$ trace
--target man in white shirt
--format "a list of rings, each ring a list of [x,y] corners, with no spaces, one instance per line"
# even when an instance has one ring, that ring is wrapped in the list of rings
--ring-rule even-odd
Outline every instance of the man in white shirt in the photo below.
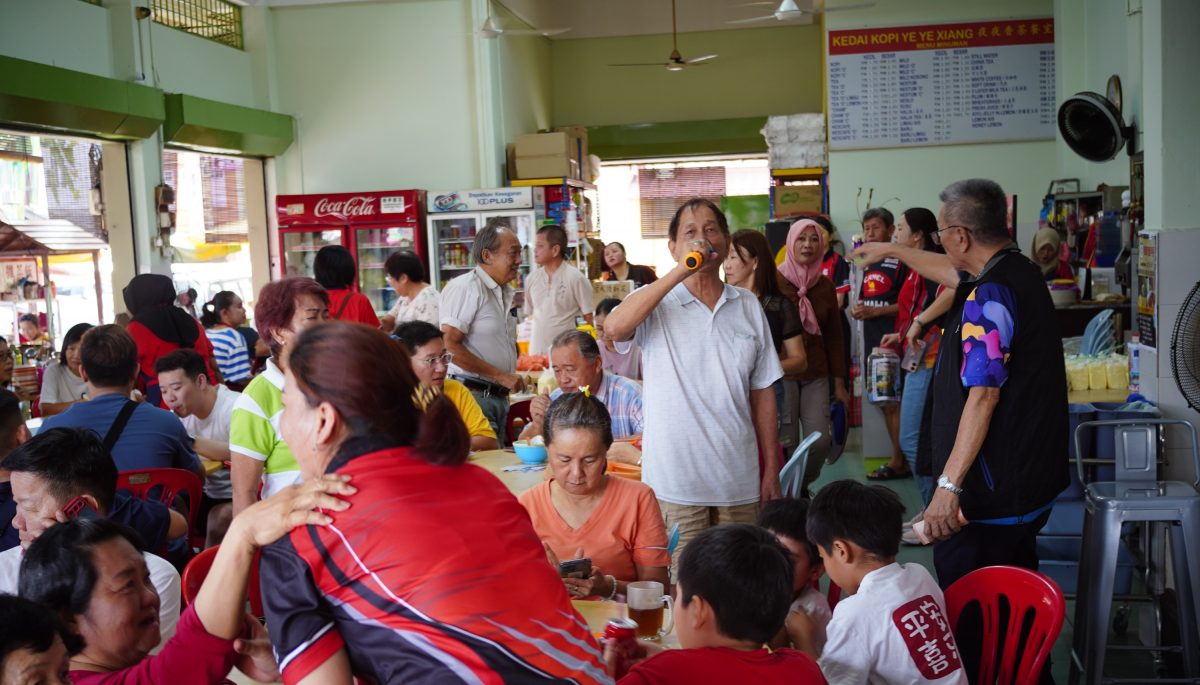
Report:
[[[241,395],[222,384],[213,385],[208,381],[205,360],[193,349],[179,349],[160,358],[155,367],[164,402],[181,420],[187,433],[194,439],[194,449],[202,459],[221,463],[222,467],[206,476],[200,517],[205,526],[206,548],[220,544],[232,519],[232,489],[229,470],[222,464],[230,460],[229,437],[231,419],[235,403]]]
[[[549,354],[552,342],[562,333],[576,328],[576,317],[581,316],[590,324],[592,320],[592,287],[586,276],[565,262],[564,257],[567,246],[567,234],[561,226],[551,224],[543,226],[537,231],[533,259],[539,265],[526,280],[525,302],[533,321],[529,352],[539,355]]]
[[[516,373],[516,319],[511,315],[513,291],[508,284],[516,278],[521,261],[522,248],[516,233],[505,224],[490,224],[477,231],[471,254],[477,267],[471,271],[452,279],[441,293],[440,323],[447,349],[454,357],[448,373],[468,388],[476,399],[502,444],[509,405],[508,394],[524,390],[524,379]]]
[[[643,480],[655,490],[669,530],[678,522],[681,540],[673,557],[677,559],[688,541],[707,527],[724,523],[754,523],[760,502],[780,497],[776,409],[772,384],[783,375],[763,309],[751,292],[722,283],[718,270],[731,242],[727,219],[711,201],[696,197],[680,207],[668,227],[669,247],[678,264],[671,272],[631,294],[609,314],[604,327],[620,351],[633,339],[641,349],[644,370],[643,401],[645,420],[643,443]],[[703,260],[696,268],[687,268],[688,257]]]
[[[20,545],[0,553],[0,593],[17,594],[22,554],[45,530],[57,524],[80,516],[107,517],[116,497],[117,470],[113,461],[94,432],[86,429],[61,428],[44,430],[11,452],[0,465],[11,473],[11,483],[17,507],[13,523],[19,534]],[[150,553],[144,553],[151,580],[160,598],[159,624],[161,633],[159,648],[174,634],[180,611],[180,575],[168,562]]]

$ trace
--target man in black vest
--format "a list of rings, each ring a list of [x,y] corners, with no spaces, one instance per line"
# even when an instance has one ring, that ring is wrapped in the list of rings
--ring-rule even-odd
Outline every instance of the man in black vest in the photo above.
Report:
[[[1036,536],[1047,520],[1054,499],[1068,484],[1068,436],[1067,393],[1062,346],[1050,296],[1038,269],[1013,243],[1007,228],[1007,200],[1001,188],[991,180],[973,179],[953,183],[940,194],[939,234],[946,255],[883,244],[868,244],[855,253],[871,261],[894,255],[925,276],[956,288],[955,304],[944,320],[944,334],[931,387],[928,433],[934,474],[939,474],[938,487],[925,513],[926,531],[935,540],[934,563],[943,588],[974,569],[1001,564],[1037,569]]]

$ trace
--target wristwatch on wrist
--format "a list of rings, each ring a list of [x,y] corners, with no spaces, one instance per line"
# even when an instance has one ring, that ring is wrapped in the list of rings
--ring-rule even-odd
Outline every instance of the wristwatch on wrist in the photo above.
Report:
[[[944,489],[956,495],[960,495],[964,492],[963,488],[956,485],[944,474],[938,477],[936,484],[939,488]]]

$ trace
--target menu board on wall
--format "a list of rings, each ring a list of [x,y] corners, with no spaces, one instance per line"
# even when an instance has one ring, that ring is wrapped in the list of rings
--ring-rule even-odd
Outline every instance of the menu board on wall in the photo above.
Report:
[[[1053,18],[1045,18],[832,31],[828,34],[829,137],[831,150],[1046,139],[1055,136],[1056,108]]]

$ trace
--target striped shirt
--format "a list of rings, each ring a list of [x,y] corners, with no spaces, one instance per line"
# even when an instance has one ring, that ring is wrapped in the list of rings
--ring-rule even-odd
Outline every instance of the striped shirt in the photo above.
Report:
[[[283,374],[273,360],[268,360],[263,373],[253,379],[244,390],[234,406],[230,427],[229,443],[231,452],[264,462],[263,490],[260,496],[264,499],[284,488],[301,480],[299,467],[290,449],[279,433],[279,424],[283,410],[282,391],[284,380]]]
[[[251,360],[245,339],[238,330],[231,328],[222,329],[208,329],[207,334],[212,345],[214,358],[225,382],[235,382],[249,379],[251,374]]]
[[[300,527],[262,550],[260,569],[266,617],[284,683],[298,683],[344,647],[354,673],[362,682],[437,685],[444,683],[571,683],[589,685],[612,682],[587,623],[576,613],[555,568],[547,564],[542,545],[524,509],[501,482],[477,465],[436,466],[414,456],[410,448],[384,447],[368,439],[355,445],[345,445],[330,467],[331,472],[351,475],[358,492],[350,498],[353,507],[333,514],[333,525]],[[364,447],[368,453],[348,456]]]
[[[610,372],[604,372],[598,388],[589,390],[590,394],[604,404],[611,418],[613,438],[619,440],[640,436],[644,427],[642,400],[642,387],[637,382]],[[551,400],[555,400],[563,394],[562,388],[555,390],[551,395]]]

